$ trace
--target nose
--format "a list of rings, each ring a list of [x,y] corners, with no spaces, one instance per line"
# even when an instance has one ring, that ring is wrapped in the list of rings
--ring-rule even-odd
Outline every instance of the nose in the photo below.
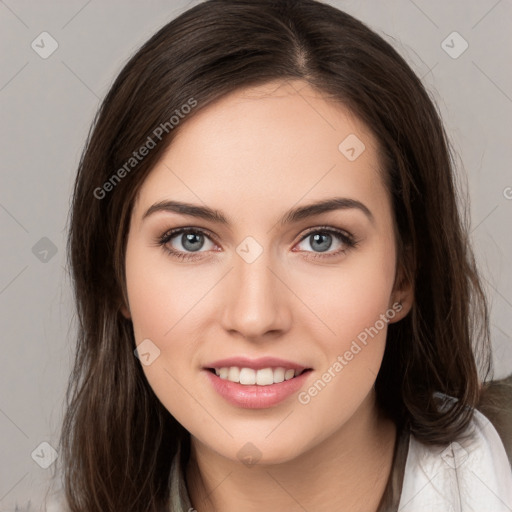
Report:
[[[254,341],[270,337],[277,337],[290,329],[292,321],[292,315],[290,307],[293,294],[286,285],[285,273],[283,269],[274,265],[268,256],[268,251],[264,251],[255,261],[249,263],[236,254],[234,260],[234,267],[227,277],[222,293],[224,310],[222,316],[222,326],[226,331]]]

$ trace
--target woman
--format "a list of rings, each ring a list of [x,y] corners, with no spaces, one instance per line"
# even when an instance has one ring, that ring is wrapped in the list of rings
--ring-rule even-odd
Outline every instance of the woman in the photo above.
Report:
[[[351,16],[314,0],[283,1],[211,0],[195,6],[162,28],[125,65],[102,104],[80,163],[72,204],[69,249],[79,321],[79,339],[61,445],[67,507],[74,511],[350,510],[354,511],[511,510],[512,476],[506,450],[506,391],[486,403],[492,423],[475,408],[499,389],[488,385],[490,370],[488,312],[464,223],[459,212],[448,143],[440,119],[421,82],[388,43]]]

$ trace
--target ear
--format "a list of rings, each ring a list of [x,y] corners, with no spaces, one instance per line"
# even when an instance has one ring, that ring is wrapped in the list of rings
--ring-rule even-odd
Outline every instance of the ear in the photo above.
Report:
[[[400,267],[396,277],[393,292],[391,296],[391,302],[389,307],[394,309],[396,313],[394,317],[389,320],[390,323],[396,323],[405,317],[411,311],[414,300],[414,289],[413,285],[406,275],[402,266]]]
[[[119,309],[119,310],[126,319],[131,319],[131,314],[129,310],[125,304],[123,303],[122,303]]]

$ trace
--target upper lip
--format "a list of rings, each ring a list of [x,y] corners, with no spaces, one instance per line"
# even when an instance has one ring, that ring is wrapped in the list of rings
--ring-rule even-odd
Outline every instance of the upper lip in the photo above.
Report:
[[[290,361],[288,361],[278,358],[268,356],[255,359],[250,359],[246,357],[233,357],[215,361],[204,366],[206,369],[215,368],[230,367],[251,368],[255,370],[272,367],[272,368],[281,367],[287,369],[292,369],[301,371],[309,368],[309,367]]]

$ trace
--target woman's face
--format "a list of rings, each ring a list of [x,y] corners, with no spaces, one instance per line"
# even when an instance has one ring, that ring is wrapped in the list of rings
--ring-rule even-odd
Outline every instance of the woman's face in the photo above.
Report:
[[[129,308],[122,311],[133,320],[134,332],[145,374],[161,403],[202,445],[228,458],[241,460],[246,456],[260,458],[260,463],[277,463],[292,459],[349,425],[353,418],[374,407],[373,385],[383,358],[388,323],[401,319],[410,308],[406,291],[394,290],[396,255],[391,204],[381,176],[375,138],[362,123],[341,106],[325,99],[302,81],[276,83],[238,91],[203,109],[179,128],[179,134],[144,182],[133,208],[126,254],[126,273]],[[274,368],[311,370],[282,383],[283,372]],[[181,213],[170,202],[192,204],[197,215]],[[188,227],[192,232],[173,234],[157,244],[170,230]],[[213,366],[230,367],[219,376],[207,369]],[[329,208],[302,208],[331,201]],[[247,361],[215,363],[226,358],[243,358]],[[256,361],[265,357],[278,358],[283,361]],[[217,216],[198,213],[216,211]]]

